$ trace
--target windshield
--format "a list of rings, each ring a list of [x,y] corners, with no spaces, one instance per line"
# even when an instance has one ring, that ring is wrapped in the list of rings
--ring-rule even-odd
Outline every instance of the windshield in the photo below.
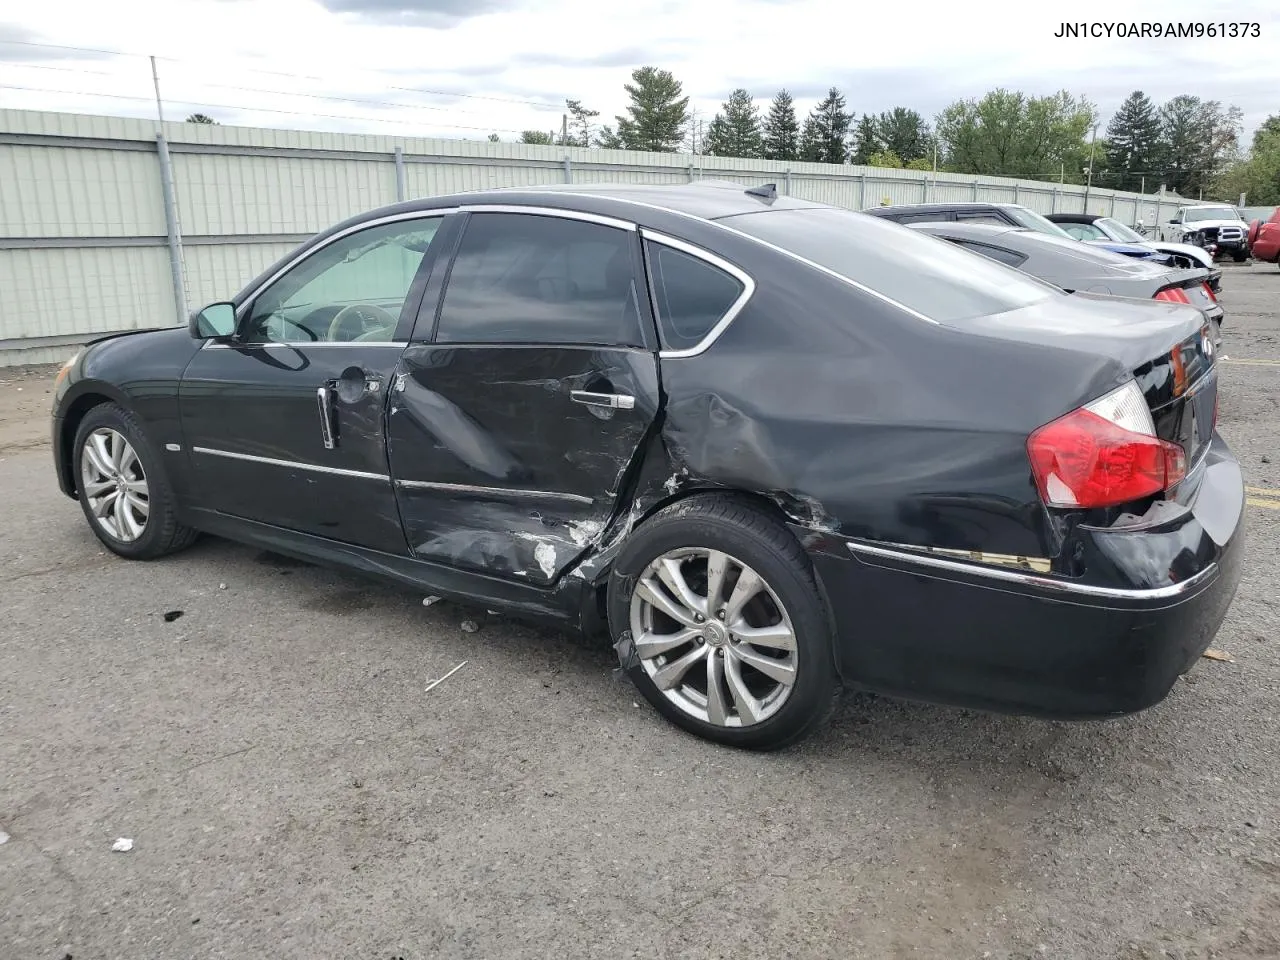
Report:
[[[1219,206],[1217,207],[1206,207],[1188,208],[1185,213],[1185,222],[1193,222],[1211,220],[1236,220],[1240,218],[1234,208],[1227,206]]]
[[[776,210],[736,216],[723,224],[803,257],[935,321],[945,323],[1014,310],[1063,294],[1012,268],[885,219],[836,208],[813,208],[802,210]]]
[[[1093,222],[1097,226],[1112,238],[1118,241],[1134,243],[1146,243],[1145,238],[1120,222],[1110,218],[1101,218]]]
[[[1059,226],[1041,215],[1027,208],[1019,206],[1009,206],[1004,208],[1020,225],[1034,231],[1068,239],[1075,239]]]

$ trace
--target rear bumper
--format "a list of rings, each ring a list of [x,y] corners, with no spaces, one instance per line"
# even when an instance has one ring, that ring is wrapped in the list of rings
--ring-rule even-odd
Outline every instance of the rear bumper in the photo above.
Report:
[[[1244,489],[1241,469],[1219,437],[1210,452],[1192,504],[1158,526],[1086,532],[1089,582],[919,553],[901,547],[829,537],[810,545],[810,553],[831,602],[838,632],[838,661],[845,684],[905,698],[999,711],[1073,719],[1107,717],[1137,712],[1161,701],[1210,644],[1224,618],[1238,586],[1242,566]]]

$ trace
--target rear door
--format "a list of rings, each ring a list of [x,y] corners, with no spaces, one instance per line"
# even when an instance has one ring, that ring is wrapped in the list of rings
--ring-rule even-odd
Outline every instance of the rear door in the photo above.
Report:
[[[636,229],[631,224],[559,211],[521,212],[469,212],[447,277],[431,281],[411,341],[396,370],[388,415],[389,461],[411,551],[417,558],[494,576],[539,584],[552,583],[590,546],[621,504],[626,482],[660,407],[657,354]]]

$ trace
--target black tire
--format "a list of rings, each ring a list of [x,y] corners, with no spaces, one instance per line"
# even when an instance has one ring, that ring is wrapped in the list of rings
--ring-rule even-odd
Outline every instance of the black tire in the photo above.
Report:
[[[833,654],[833,626],[809,560],[798,542],[783,525],[749,502],[729,495],[696,495],[660,510],[632,534],[615,562],[608,589],[609,624],[615,642],[631,629],[631,605],[637,582],[648,565],[670,551],[695,547],[721,551],[751,568],[763,579],[789,617],[795,641],[795,677],[788,696],[775,713],[758,722],[742,726],[719,726],[688,713],[665,695],[634,656],[627,673],[645,698],[671,722],[705,739],[735,747],[758,750],[779,750],[808,736],[830,717],[838,687]],[[712,655],[727,657],[729,652],[707,650]],[[631,650],[624,637],[620,650]]]
[[[129,559],[150,560],[184,549],[196,539],[197,531],[178,523],[175,510],[175,498],[160,457],[148,439],[139,420],[132,412],[117,404],[110,403],[96,406],[86,414],[77,428],[73,448],[73,474],[81,506],[90,527],[101,542],[114,553]],[[146,480],[149,509],[142,531],[134,540],[124,540],[112,534],[93,513],[89,497],[85,495],[83,462],[86,442],[94,432],[107,427],[123,436],[136,454]]]
[[[1232,254],[1233,260],[1238,263],[1243,262],[1248,259],[1248,251],[1233,251]]]

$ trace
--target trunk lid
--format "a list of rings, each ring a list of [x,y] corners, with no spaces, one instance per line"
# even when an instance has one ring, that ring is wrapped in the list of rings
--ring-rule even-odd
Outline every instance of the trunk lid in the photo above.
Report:
[[[1218,387],[1212,333],[1202,312],[1192,305],[1079,293],[1056,297],[1016,311],[964,321],[964,327],[974,332],[1096,354],[1116,360],[1133,374],[1146,400],[1159,438],[1183,445],[1189,470],[1205,456],[1212,438]],[[1184,273],[1199,275],[1203,281],[1203,270]]]

